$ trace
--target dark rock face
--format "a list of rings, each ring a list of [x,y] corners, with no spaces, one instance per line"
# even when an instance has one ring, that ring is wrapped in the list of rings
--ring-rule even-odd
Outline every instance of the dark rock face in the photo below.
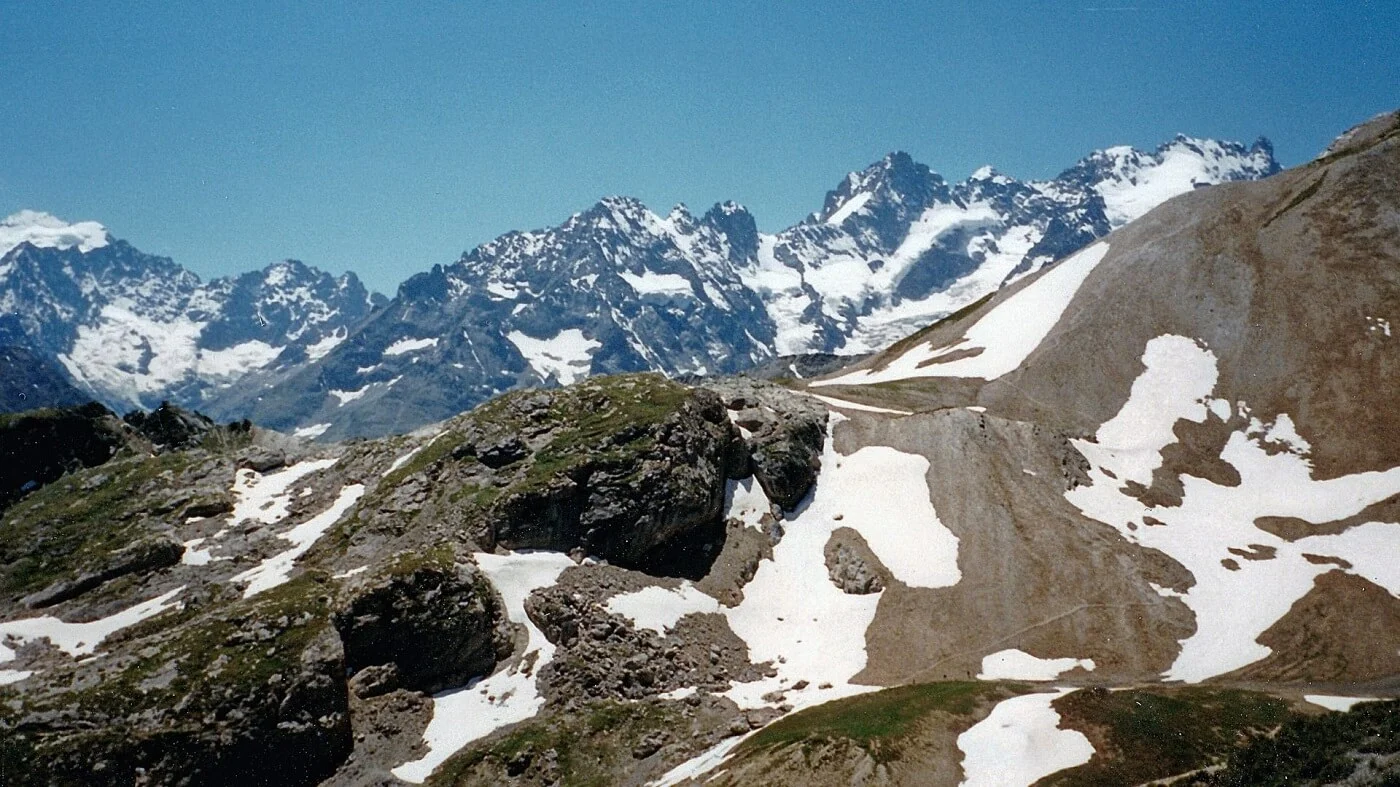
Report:
[[[0,417],[0,510],[27,492],[53,481],[71,469],[95,466],[106,462],[132,440],[128,429],[107,409],[95,403],[78,407],[37,411]]]
[[[166,449],[179,449],[195,447],[207,435],[217,428],[213,421],[202,414],[180,408],[168,402],[162,402],[158,408],[148,414],[139,410],[128,413],[122,419],[158,447]]]
[[[516,392],[501,397],[449,423],[446,430],[394,476],[383,501],[372,501],[362,519],[359,538],[395,537],[407,533],[430,544],[465,537],[481,548],[542,549],[591,555],[622,566],[671,575],[701,577],[720,550],[724,536],[722,509],[727,479],[744,474],[748,459],[738,430],[727,420],[722,400],[709,390],[691,389],[650,374],[593,378],[561,390]]]
[[[0,412],[18,412],[47,407],[75,407],[88,401],[92,398],[76,388],[57,365],[44,356],[25,347],[10,345],[0,347]],[[0,325],[0,345],[4,344],[4,330]]]
[[[585,457],[567,472],[554,477],[540,488],[527,489],[504,498],[489,518],[497,543],[508,548],[544,548],[566,551],[578,546],[615,564],[667,572],[695,573],[686,569],[712,561],[723,535],[721,512],[736,433],[726,420],[720,399],[709,391],[690,391],[674,412],[651,427],[629,426],[608,438],[610,451],[599,457]]]
[[[509,654],[511,646],[506,620],[494,590],[474,566],[454,561],[450,550],[440,550],[427,558],[404,555],[357,586],[337,608],[334,622],[343,642],[347,667],[358,673],[370,673],[361,682],[372,692],[399,687],[427,692],[463,685],[471,678],[490,673],[499,658]]]
[[[751,470],[771,501],[785,510],[794,510],[811,489],[820,470],[828,414],[825,407],[808,398],[771,384],[740,378],[729,380],[717,380],[709,384],[722,397],[734,423],[748,432],[745,439],[751,451]]]

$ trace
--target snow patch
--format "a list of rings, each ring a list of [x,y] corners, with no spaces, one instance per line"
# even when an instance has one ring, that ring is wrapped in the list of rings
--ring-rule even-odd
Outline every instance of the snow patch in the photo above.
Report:
[[[639,295],[685,296],[694,297],[694,290],[690,281],[680,274],[658,273],[647,270],[643,270],[642,274],[636,274],[626,271],[619,271],[619,276],[625,280]]]
[[[394,776],[412,783],[421,783],[450,756],[468,744],[486,736],[503,726],[525,720],[535,715],[544,704],[536,685],[536,674],[552,659],[555,648],[529,618],[524,609],[524,601],[534,590],[553,585],[564,570],[575,564],[566,555],[546,552],[521,552],[505,555],[476,553],[475,560],[502,596],[508,618],[514,623],[524,625],[528,634],[528,641],[519,660],[507,668],[463,687],[433,696],[433,715],[423,736],[428,752],[422,758],[400,765],[392,770]]]
[[[74,657],[91,655],[102,641],[114,633],[169,609],[181,608],[183,603],[172,600],[186,588],[181,586],[159,596],[98,620],[82,623],[68,623],[51,616],[21,619],[0,623],[0,663],[15,660],[17,653],[8,643],[22,644],[45,638],[55,647]]]
[[[437,346],[439,339],[434,337],[416,339],[406,338],[398,340],[386,347],[382,354],[386,357],[396,356]]]
[[[359,500],[366,488],[361,484],[352,484],[342,488],[337,498],[327,510],[277,536],[282,540],[290,542],[292,547],[265,560],[253,568],[232,577],[230,581],[236,583],[246,583],[243,594],[245,599],[289,581],[295,561],[303,554]]]
[[[962,765],[965,776],[961,787],[1026,787],[1051,774],[1089,762],[1095,751],[1087,737],[1078,731],[1059,728],[1061,717],[1050,704],[1072,690],[1064,689],[1056,692],[1024,695],[1005,700],[998,704],[987,717],[958,736],[957,745],[964,754]]]
[[[815,394],[807,394],[828,406],[840,409],[868,412],[902,415],[911,415],[912,411],[893,409],[858,403]]]
[[[1381,701],[1379,697],[1356,697],[1325,695],[1304,695],[1303,699],[1308,702],[1328,709],[1333,711],[1348,712],[1357,704],[1368,702]]]
[[[535,372],[543,379],[554,377],[560,385],[569,385],[586,376],[591,368],[592,355],[602,346],[600,342],[586,337],[580,329],[565,329],[549,339],[536,339],[516,330],[509,333],[506,337],[519,351]]]
[[[293,433],[294,437],[313,439],[322,435],[331,428],[331,423],[321,423],[295,429]]]
[[[1020,680],[1043,681],[1054,680],[1064,673],[1077,667],[1091,672],[1097,666],[1092,659],[1059,658],[1051,659],[1037,657],[1018,649],[1006,649],[986,656],[982,659],[981,673],[976,677],[980,680]]]
[[[713,613],[719,611],[720,606],[717,600],[694,587],[689,581],[685,581],[678,588],[670,589],[652,585],[637,591],[617,595],[610,598],[605,605],[606,612],[627,617],[638,627],[650,629],[662,635],[674,627],[681,618],[694,613]]]
[[[1086,515],[1115,527],[1125,539],[1162,552],[1191,572],[1196,582],[1184,593],[1159,593],[1178,596],[1195,614],[1196,631],[1181,642],[1181,651],[1164,678],[1194,683],[1244,667],[1272,653],[1257,638],[1311,590],[1317,577],[1338,567],[1310,562],[1303,554],[1337,557],[1352,565],[1348,570],[1400,597],[1400,562],[1392,559],[1400,548],[1400,526],[1368,522],[1334,535],[1316,535],[1289,542],[1253,525],[1260,516],[1293,517],[1317,523],[1347,518],[1400,491],[1400,467],[1315,481],[1304,441],[1286,414],[1278,414],[1270,427],[1253,417],[1249,426],[1230,435],[1219,456],[1239,472],[1238,486],[1222,486],[1186,473],[1181,476],[1182,500],[1180,506],[1146,506],[1122,488],[1129,480],[1149,484],[1178,419],[1200,422],[1215,405],[1209,397],[1217,377],[1214,354],[1185,337],[1167,335],[1151,339],[1143,353],[1144,366],[1120,412],[1099,428],[1095,440],[1074,440],[1074,446],[1089,460],[1091,484],[1068,491],[1065,497]],[[1230,549],[1254,551],[1261,546],[1274,550],[1271,559],[1241,560]],[[1162,524],[1144,526],[1148,515]]]

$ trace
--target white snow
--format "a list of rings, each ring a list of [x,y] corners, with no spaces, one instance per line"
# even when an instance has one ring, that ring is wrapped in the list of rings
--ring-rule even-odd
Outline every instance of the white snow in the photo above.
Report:
[[[586,337],[580,329],[565,329],[549,339],[536,339],[516,330],[509,333],[506,337],[519,351],[535,372],[543,379],[554,377],[560,385],[569,385],[587,375],[591,366],[593,354],[602,346],[600,342]]]
[[[826,219],[826,224],[839,225],[852,215],[861,209],[873,195],[867,191],[863,191],[853,195]]]
[[[694,686],[686,686],[656,695],[659,699],[675,701],[684,699],[697,693],[698,689]]]
[[[362,398],[368,391],[371,386],[367,385],[352,391],[336,390],[334,389],[329,391],[330,395],[338,400],[338,406],[343,406],[348,403]]]
[[[0,669],[0,686],[10,685],[24,680],[36,673],[30,670],[20,670]]]
[[[807,394],[829,406],[839,409],[900,415],[912,415],[911,411],[886,408],[853,402],[836,398],[814,394]]]
[[[689,581],[685,581],[678,588],[669,589],[653,585],[637,591],[616,595],[609,599],[605,606],[607,612],[629,618],[636,626],[649,629],[663,635],[675,626],[679,620],[689,614],[718,612],[720,606],[717,600],[694,587]]]
[[[694,291],[691,282],[682,275],[667,273],[658,273],[644,269],[641,274],[636,274],[626,271],[619,271],[619,275],[640,295],[690,296],[694,298]]]
[[[1059,658],[1051,659],[1037,657],[1018,649],[1006,649],[986,656],[982,659],[981,673],[976,677],[980,680],[1020,680],[1045,681],[1054,680],[1064,673],[1077,667],[1092,671],[1096,665],[1092,659]]]
[[[246,583],[243,594],[245,599],[289,581],[295,561],[303,554],[359,500],[366,488],[361,484],[352,484],[342,488],[337,498],[328,509],[283,533],[279,534],[279,538],[292,544],[291,548],[266,559],[253,568],[232,577],[230,581],[236,583]]]
[[[415,339],[409,338],[400,339],[389,345],[383,352],[383,356],[388,357],[419,351],[436,346],[440,340],[436,337]]]
[[[73,346],[58,359],[76,379],[126,401],[138,404],[143,395],[162,393],[181,381],[196,377],[223,384],[230,383],[250,371],[268,366],[281,354],[282,348],[255,340],[220,350],[201,349],[196,345],[207,323],[195,321],[182,314],[165,319],[138,313],[133,304],[125,301],[104,305],[93,322],[78,325]]]
[[[648,783],[648,787],[672,787],[685,781],[695,779],[718,767],[738,745],[750,736],[751,732],[745,734],[729,738],[691,759],[673,768],[658,779]]]
[[[235,501],[233,510],[228,517],[227,523],[230,527],[249,519],[269,525],[279,523],[287,514],[291,498],[290,487],[304,477],[333,466],[337,459],[305,460],[289,467],[264,475],[248,468],[237,469],[231,490]]]
[[[212,560],[212,551],[208,549],[196,549],[208,539],[205,538],[197,538],[183,542],[184,550],[181,557],[181,564],[195,566],[201,566],[209,564]]]
[[[348,330],[343,327],[328,334],[316,342],[306,345],[305,350],[309,360],[314,362],[325,356],[348,337]]]
[[[763,531],[762,517],[771,513],[772,503],[755,477],[751,476],[744,479],[728,481],[726,489],[725,514],[726,519],[737,519],[752,528]]]
[[[102,641],[112,634],[169,609],[182,607],[183,603],[172,600],[186,588],[181,586],[159,596],[98,620],[82,623],[68,623],[51,616],[21,619],[0,623],[0,663],[15,660],[16,652],[8,643],[24,643],[45,638],[55,647],[75,657],[91,655]]]
[[[485,553],[476,553],[477,563],[500,593],[510,621],[526,626],[528,640],[520,660],[509,667],[460,689],[440,693],[433,698],[433,715],[423,736],[428,751],[422,758],[402,764],[392,770],[394,776],[412,783],[421,783],[445,760],[460,749],[506,725],[527,719],[536,714],[544,702],[536,687],[536,675],[553,657],[554,647],[525,613],[524,601],[534,590],[554,584],[561,573],[575,563],[564,554],[544,552],[520,552],[501,556]]]
[[[292,435],[299,438],[306,438],[313,439],[320,436],[330,429],[331,423],[321,423],[295,429]]]
[[[881,594],[855,595],[844,593],[831,582],[825,562],[824,547],[836,529],[848,526],[860,532],[882,563],[900,580],[918,587],[942,587],[958,582],[957,539],[938,520],[930,502],[925,458],[878,446],[864,448],[847,457],[837,453],[828,434],[815,490],[798,510],[786,516],[784,537],[773,549],[773,560],[762,561],[739,606],[721,609],[734,632],[748,645],[751,660],[775,662],[776,677],[732,686],[727,695],[743,707],[772,706],[761,695],[789,688],[785,702],[802,707],[873,689],[849,683],[866,664],[865,633],[874,616]],[[794,692],[789,687],[800,680],[808,680],[808,688]],[[832,425],[846,419],[838,413],[832,413]],[[873,487],[882,491],[876,500],[868,493]],[[822,683],[832,684],[830,689],[815,688]]]
[[[1067,499],[1088,516],[1113,526],[1124,538],[1162,552],[1190,571],[1196,583],[1179,596],[1195,615],[1196,628],[1164,677],[1193,683],[1241,668],[1269,655],[1270,649],[1256,640],[1310,590],[1318,576],[1337,567],[1309,562],[1303,554],[1338,557],[1352,565],[1348,570],[1400,597],[1400,562],[1392,558],[1400,548],[1400,529],[1393,524],[1365,523],[1335,535],[1316,535],[1289,542],[1253,525],[1263,516],[1296,517],[1315,524],[1350,517],[1372,504],[1400,492],[1400,467],[1322,480],[1313,479],[1307,444],[1286,414],[1279,413],[1268,427],[1255,416],[1247,427],[1230,435],[1219,456],[1240,473],[1239,486],[1224,486],[1184,473],[1180,506],[1148,507],[1122,490],[1129,479],[1148,484],[1178,418],[1199,422],[1217,407],[1209,397],[1216,378],[1215,355],[1185,337],[1166,335],[1150,340],[1142,356],[1145,367],[1119,413],[1099,428],[1095,441],[1075,440],[1075,447],[1090,461],[1091,484],[1066,492]],[[1230,552],[1231,548],[1258,554],[1258,547],[1273,548],[1273,558],[1250,560]],[[1147,515],[1163,524],[1144,526]]]
[[[1361,703],[1378,701],[1382,698],[1375,697],[1357,697],[1326,695],[1304,695],[1303,699],[1308,702],[1335,711],[1346,712],[1351,710],[1356,705]]]
[[[353,577],[367,571],[369,567],[368,565],[362,565],[355,568],[339,573],[333,575],[333,578],[340,579],[344,579]]]
[[[49,214],[31,210],[21,210],[0,221],[0,258],[22,243],[27,242],[38,247],[61,248],[76,248],[85,253],[109,244],[109,236],[104,226],[94,221],[67,223]]]
[[[811,382],[811,386],[866,384],[921,377],[972,377],[993,380],[1018,368],[1053,329],[1083,282],[1108,252],[1108,243],[1097,243],[1073,255],[1049,270],[1038,279],[1001,302],[972,325],[958,341],[935,349],[926,342],[912,347],[877,371],[863,369],[833,378]],[[979,354],[939,363],[937,358],[964,350],[981,350]]]
[[[964,754],[962,765],[965,777],[961,787],[1026,787],[1053,773],[1087,763],[1096,752],[1086,736],[1078,731],[1059,728],[1061,719],[1050,703],[1072,691],[1067,689],[1054,692],[1024,695],[1005,700],[998,704],[987,717],[958,736],[957,745]]]
[[[1241,169],[1242,161],[1213,140],[1180,139],[1167,145],[1157,154],[1144,154],[1127,147],[1110,148],[1102,153],[1115,160],[1116,170],[1094,187],[1104,199],[1106,216],[1115,228],[1134,220],[1172,197],[1191,191],[1199,184],[1210,184],[1222,181],[1229,174]],[[1186,144],[1195,145],[1201,152],[1191,150]]]

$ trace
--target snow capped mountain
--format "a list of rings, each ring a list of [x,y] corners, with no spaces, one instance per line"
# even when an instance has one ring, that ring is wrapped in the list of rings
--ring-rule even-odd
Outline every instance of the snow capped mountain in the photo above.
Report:
[[[822,208],[797,225],[772,235],[759,233],[753,215],[735,202],[720,203],[698,218],[681,205],[663,217],[631,197],[609,197],[551,229],[508,233],[467,253],[457,263],[413,277],[401,287],[397,298],[361,332],[311,367],[217,402],[227,412],[278,428],[317,427],[326,439],[407,429],[444,418],[518,385],[566,384],[590,374],[651,370],[671,375],[729,373],[778,356],[808,353],[862,353],[879,349],[994,292],[1003,284],[1067,256],[1177,194],[1213,183],[1261,178],[1279,170],[1266,140],[1252,146],[1179,137],[1150,153],[1119,147],[1092,154],[1051,181],[1022,182],[985,166],[963,182],[951,184],[905,153],[894,152],[862,171],[850,173],[825,197]]]
[[[892,153],[862,172],[852,173],[828,195],[822,209],[800,225],[762,239],[758,254],[743,271],[744,281],[763,296],[778,331],[776,351],[782,355],[812,352],[866,352],[876,350],[995,291],[1002,283],[1056,261],[1175,196],[1201,186],[1265,177],[1279,170],[1266,139],[1249,148],[1238,144],[1179,136],[1150,153],[1121,146],[1092,154],[1050,181],[1021,182],[984,166],[963,182],[951,185],[903,153]]]
[[[240,403],[220,404],[274,428],[333,423],[325,438],[407,429],[458,412],[498,393],[522,385],[566,384],[590,374],[653,369],[671,375],[734,372],[771,357],[774,336],[761,299],[739,278],[739,267],[755,253],[759,237],[753,217],[740,205],[724,202],[697,218],[681,205],[662,218],[633,198],[609,197],[551,229],[506,234],[469,252],[455,264],[411,277],[384,311],[322,361]]]
[[[403,430],[444,418],[515,386],[566,384],[591,374],[651,370],[673,375],[731,373],[780,356],[809,353],[857,354],[877,350],[994,292],[1004,284],[1073,253],[1172,197],[1203,185],[1265,177],[1279,170],[1266,140],[1251,146],[1179,136],[1150,153],[1120,146],[1091,154],[1050,181],[1020,181],[986,167],[953,184],[900,151],[844,178],[807,220],[774,234],[761,234],[751,213],[734,202],[721,203],[697,217],[680,204],[663,217],[631,197],[608,197],[553,228],[506,234],[404,283],[394,301],[366,323],[377,303],[352,274],[334,278],[294,261],[207,283],[167,259],[142,254],[93,221],[70,224],[31,210],[0,222],[0,310],[12,314],[35,347],[62,365],[80,386],[114,407],[150,406],[166,398],[225,417],[245,417],[279,428],[310,428],[329,438]]]
[[[150,407],[166,399],[193,406],[202,404],[211,392],[231,385],[252,370],[284,367],[321,357],[371,312],[377,302],[352,273],[336,278],[295,261],[278,262],[261,271],[207,282],[166,258],[146,254],[111,236],[95,221],[68,225],[46,214],[24,210],[2,222],[4,242],[13,243],[0,258],[0,309],[9,323],[10,344],[25,345],[60,364],[78,386],[94,397],[119,408]]]

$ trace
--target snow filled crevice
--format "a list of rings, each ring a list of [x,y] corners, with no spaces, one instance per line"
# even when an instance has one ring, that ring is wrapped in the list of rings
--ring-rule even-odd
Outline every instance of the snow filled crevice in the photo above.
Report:
[[[1000,302],[971,326],[958,341],[935,348],[929,343],[918,344],[892,359],[881,370],[862,369],[829,379],[811,382],[810,386],[860,385],[923,377],[952,377],[996,379],[1018,368],[1041,343],[1056,325],[1081,285],[1108,252],[1108,243],[1097,243],[1064,260],[1023,289]],[[940,358],[965,351],[977,351],[972,354],[941,362]]]
[[[505,555],[475,553],[475,559],[501,596],[510,622],[525,626],[529,638],[520,658],[504,669],[459,689],[443,692],[433,697],[433,715],[423,735],[428,752],[419,759],[402,764],[392,770],[394,776],[411,783],[421,783],[454,753],[500,728],[532,717],[543,707],[544,701],[535,683],[538,673],[553,657],[555,648],[525,613],[524,602],[533,591],[553,585],[564,570],[575,565],[567,555],[549,552],[518,552]]]
[[[1228,411],[1210,397],[1217,378],[1215,355],[1186,337],[1167,335],[1150,340],[1143,354],[1144,371],[1133,384],[1131,394],[1116,416],[1099,428],[1095,440],[1075,440],[1075,447],[1089,460],[1091,484],[1067,491],[1066,498],[1087,516],[1111,525],[1127,540],[1161,551],[1191,572],[1195,583],[1183,593],[1160,591],[1180,598],[1195,615],[1196,631],[1181,642],[1181,651],[1164,677],[1194,683],[1247,666],[1272,653],[1257,639],[1311,590],[1318,576],[1338,566],[1311,562],[1305,555],[1339,558],[1351,566],[1348,570],[1400,597],[1400,562],[1392,558],[1400,549],[1400,527],[1390,523],[1364,523],[1338,534],[1310,536],[1291,542],[1253,525],[1261,517],[1292,517],[1316,523],[1345,519],[1400,491],[1400,467],[1322,480],[1313,479],[1307,444],[1287,414],[1278,414],[1269,426],[1254,417],[1248,426],[1230,435],[1219,456],[1237,470],[1241,483],[1229,487],[1183,473],[1180,506],[1147,506],[1124,490],[1127,480],[1149,483],[1178,420],[1199,421]],[[1264,559],[1239,559],[1240,554],[1271,554]]]

